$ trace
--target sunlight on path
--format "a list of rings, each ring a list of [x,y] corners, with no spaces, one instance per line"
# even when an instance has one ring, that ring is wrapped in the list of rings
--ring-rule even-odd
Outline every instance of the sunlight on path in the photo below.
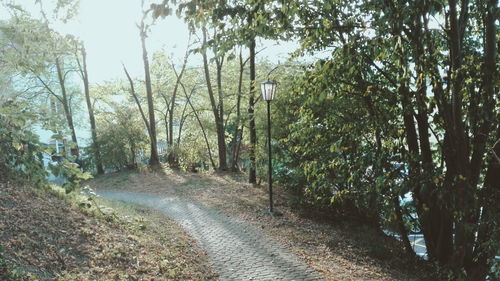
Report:
[[[270,238],[254,227],[234,218],[230,217],[215,209],[207,207],[192,199],[184,199],[172,197],[163,197],[158,195],[117,191],[99,191],[98,194],[109,199],[121,200],[147,206],[158,210],[181,224],[204,248],[210,256],[212,264],[220,275],[219,280],[322,280],[319,275],[302,262],[289,250]]]

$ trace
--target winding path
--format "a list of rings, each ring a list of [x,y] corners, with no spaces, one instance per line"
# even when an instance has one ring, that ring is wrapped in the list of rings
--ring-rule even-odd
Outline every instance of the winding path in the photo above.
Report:
[[[158,210],[179,223],[197,240],[208,253],[212,264],[219,274],[219,280],[322,280],[319,275],[296,257],[291,251],[265,235],[258,229],[242,221],[224,214],[216,209],[208,207],[192,199],[173,197],[164,197],[152,194],[117,191],[99,191],[98,194],[106,198],[125,201],[140,204]]]

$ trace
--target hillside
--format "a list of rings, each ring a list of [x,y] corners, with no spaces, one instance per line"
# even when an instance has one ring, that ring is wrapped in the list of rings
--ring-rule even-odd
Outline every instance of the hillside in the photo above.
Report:
[[[207,262],[206,256],[178,225],[158,213],[134,205],[98,200],[102,213],[96,210],[94,203],[75,193],[68,197],[57,191],[44,191],[11,183],[0,183],[0,280],[205,280],[214,276]],[[89,209],[86,202],[92,205]]]

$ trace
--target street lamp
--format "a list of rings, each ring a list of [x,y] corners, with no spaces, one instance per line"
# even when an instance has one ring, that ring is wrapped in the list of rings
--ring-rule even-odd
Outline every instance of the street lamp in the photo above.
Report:
[[[270,107],[270,103],[274,98],[276,93],[277,83],[272,80],[268,80],[260,83],[262,96],[267,103],[267,109],[268,131],[268,172],[269,197],[269,210],[272,215],[273,210],[272,177],[272,165],[271,142],[271,128]]]

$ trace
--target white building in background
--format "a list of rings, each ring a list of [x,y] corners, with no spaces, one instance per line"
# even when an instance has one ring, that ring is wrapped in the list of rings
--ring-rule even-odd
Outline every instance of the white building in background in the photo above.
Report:
[[[32,132],[39,136],[40,143],[50,149],[45,153],[43,153],[43,163],[49,173],[48,180],[60,183],[64,181],[63,177],[54,175],[49,169],[50,165],[56,165],[62,160],[64,156],[70,156],[70,151],[69,147],[72,143],[71,135],[67,131],[67,123],[62,104],[53,97],[49,97],[47,100],[47,109],[45,113],[50,115],[52,119],[46,128],[40,124],[37,124],[32,127]],[[90,144],[90,131],[75,124],[75,127],[80,153],[82,153],[82,148]],[[57,128],[62,128],[58,133],[63,135],[58,135]],[[63,130],[67,133],[62,134]]]

